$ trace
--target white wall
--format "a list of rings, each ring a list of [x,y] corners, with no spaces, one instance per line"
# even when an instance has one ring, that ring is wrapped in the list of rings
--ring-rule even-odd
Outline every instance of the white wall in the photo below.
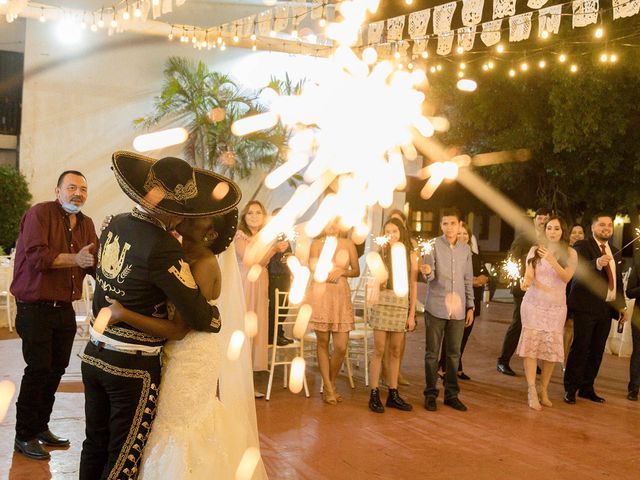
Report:
[[[3,17],[0,21],[0,50],[15,52],[24,52],[24,46],[26,19],[20,18],[11,23],[7,23]]]
[[[140,133],[133,127],[133,120],[151,112],[154,97],[161,91],[163,66],[168,56],[177,55],[203,60],[213,68],[230,74],[242,84],[253,87],[265,85],[271,75],[282,77],[286,71],[294,78],[310,77],[322,60],[279,53],[255,52],[239,49],[200,51],[163,38],[154,38],[125,34],[109,37],[102,33],[85,32],[83,46],[75,48],[63,46],[56,38],[53,25],[28,20],[26,30],[25,61],[25,78],[23,94],[22,131],[20,146],[20,168],[27,177],[35,202],[52,199],[56,180],[60,172],[66,169],[78,169],[87,176],[90,191],[85,210],[98,224],[106,214],[128,210],[132,205],[118,187],[110,170],[110,160],[112,151],[131,148],[133,138]],[[266,202],[268,210],[283,205],[290,194],[290,188],[286,186],[274,193],[262,189],[258,198]],[[246,199],[252,194],[262,174],[258,172],[241,185]],[[154,155],[158,157],[180,152],[167,150]]]

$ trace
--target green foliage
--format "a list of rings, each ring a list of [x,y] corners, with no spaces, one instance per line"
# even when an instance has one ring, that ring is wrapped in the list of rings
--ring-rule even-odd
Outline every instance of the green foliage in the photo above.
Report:
[[[628,206],[640,204],[640,130],[636,127],[640,122],[640,73],[630,58],[625,63],[608,66],[586,62],[581,65],[579,74],[571,75],[565,64],[542,72],[532,72],[510,79],[502,71],[484,75],[478,81],[478,89],[473,95],[458,91],[450,78],[435,81],[433,94],[451,122],[452,130],[445,135],[444,142],[458,146],[472,154],[528,147],[532,154],[529,162],[485,167],[477,170],[486,180],[509,195],[523,207],[549,206],[562,213],[571,220],[598,210],[627,211]]]
[[[8,249],[14,245],[18,236],[20,220],[30,205],[29,203],[32,197],[29,191],[26,179],[16,168],[7,166],[0,166],[0,203],[2,210],[0,217],[0,244]]]
[[[276,163],[283,144],[283,134],[276,129],[258,132],[241,137],[234,136],[231,132],[231,126],[234,121],[245,116],[263,111],[263,107],[257,102],[256,95],[245,91],[227,75],[212,71],[202,62],[196,63],[180,57],[170,57],[167,62],[164,73],[165,80],[160,95],[156,100],[153,113],[144,118],[135,120],[134,123],[147,127],[151,127],[166,119],[170,119],[182,125],[190,133],[184,148],[185,159],[197,167],[211,169],[232,177],[245,177],[258,166],[270,166]],[[215,109],[224,111],[224,119],[212,119],[211,112]]]

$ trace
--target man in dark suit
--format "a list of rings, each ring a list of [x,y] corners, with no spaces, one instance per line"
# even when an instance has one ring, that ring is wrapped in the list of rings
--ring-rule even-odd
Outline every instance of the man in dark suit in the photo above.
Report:
[[[620,259],[615,257],[619,251],[608,243],[613,233],[613,219],[611,215],[600,213],[592,218],[592,238],[577,242],[574,246],[580,258],[578,277],[573,281],[568,300],[568,308],[573,313],[574,323],[574,336],[567,361],[564,379],[565,392],[564,399],[566,403],[572,404],[576,403],[576,395],[601,404],[606,400],[595,393],[594,384],[601,362],[613,318],[625,321],[625,304]]]

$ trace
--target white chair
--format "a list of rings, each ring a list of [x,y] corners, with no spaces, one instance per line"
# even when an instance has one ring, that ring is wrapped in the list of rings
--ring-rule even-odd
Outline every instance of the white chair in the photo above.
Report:
[[[346,365],[352,387],[353,389],[353,372],[352,365],[354,364],[359,368],[363,363],[365,385],[369,386],[369,348],[373,341],[373,331],[368,324],[368,315],[367,288],[371,281],[371,277],[361,276],[352,292],[352,299],[355,321],[354,330],[350,332],[349,340],[346,358]]]
[[[292,363],[293,357],[297,354],[304,359],[304,338],[300,340],[296,340],[292,343],[280,346],[277,343],[277,333],[281,326],[291,328],[295,323],[299,308],[296,306],[290,306],[288,302],[288,292],[283,292],[276,288],[275,293],[276,306],[275,309],[274,330],[273,341],[271,347],[271,359],[270,363],[268,384],[265,399],[269,401],[276,366],[280,365],[284,366],[283,388],[288,388],[288,366]],[[303,384],[306,398],[310,397],[305,373],[303,379]]]
[[[13,296],[10,292],[10,287],[13,275],[13,268],[11,256],[0,256],[0,310],[6,311],[8,328],[12,333],[15,325],[15,300]]]
[[[89,320],[92,309],[92,302],[95,289],[95,280],[89,275],[85,275],[83,282],[82,298],[74,303],[74,309],[76,313],[77,334],[83,338],[88,338],[89,334]],[[80,310],[83,314],[78,314]]]

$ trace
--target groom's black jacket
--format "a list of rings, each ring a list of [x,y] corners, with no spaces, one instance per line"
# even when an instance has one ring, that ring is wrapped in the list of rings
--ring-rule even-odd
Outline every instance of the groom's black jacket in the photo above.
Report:
[[[156,219],[137,209],[131,213],[115,216],[101,235],[96,272],[96,288],[93,303],[93,312],[96,317],[101,308],[110,306],[106,296],[118,301],[125,307],[143,315],[164,319],[168,318],[167,301],[173,304],[192,329],[201,331],[218,332],[221,326],[217,307],[209,305],[201,294],[194,280],[179,243]],[[103,335],[122,342],[152,346],[162,345],[165,339],[146,334],[125,323],[108,326]]]

